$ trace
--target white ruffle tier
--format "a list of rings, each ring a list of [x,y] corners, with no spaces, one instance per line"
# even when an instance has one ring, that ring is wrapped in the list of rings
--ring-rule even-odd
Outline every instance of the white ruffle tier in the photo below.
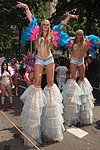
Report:
[[[37,88],[32,85],[30,85],[25,91],[20,98],[21,98],[21,99],[24,103],[24,105],[22,110],[21,117],[20,115],[22,122],[22,129],[25,134],[30,138],[30,137],[37,141],[37,142],[41,144],[42,143],[41,140],[41,133],[40,129],[41,125],[41,119],[43,107],[46,105],[46,101],[45,96],[41,88]],[[24,142],[26,143],[25,140]]]
[[[61,141],[63,138],[63,133],[65,129],[63,125],[64,121],[62,114],[63,114],[62,96],[57,86],[56,85],[55,83],[51,88],[47,87],[45,87],[44,92],[46,97],[47,103],[43,110],[42,125],[42,131],[44,135],[50,139],[52,139],[54,141]]]
[[[73,124],[73,125],[77,124],[80,120],[80,116],[78,115],[80,115],[80,111],[81,99],[80,97],[83,93],[77,83],[73,79],[69,79],[69,81],[68,79],[64,87],[63,88],[63,94],[62,92],[63,96],[64,101],[63,99],[64,111],[64,113],[65,125],[69,126]]]
[[[81,97],[81,100],[82,104],[80,110],[81,108],[80,112],[81,124],[92,124],[93,122],[93,111],[92,110],[94,106],[93,100],[94,102],[94,96],[93,98],[92,91],[93,89],[89,82],[85,77],[84,80],[85,81],[80,82],[79,80],[79,83],[78,83],[81,89],[84,93]]]

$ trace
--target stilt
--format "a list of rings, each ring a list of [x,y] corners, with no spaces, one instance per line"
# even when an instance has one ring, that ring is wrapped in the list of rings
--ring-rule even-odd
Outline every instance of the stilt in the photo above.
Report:
[[[84,94],[81,96],[81,100],[82,104],[81,106],[80,113],[81,124],[86,124],[86,125],[94,123],[93,122],[93,110],[92,112],[94,105],[93,100],[94,102],[94,96],[93,98],[92,92],[93,88],[92,87],[87,79],[88,78],[84,78],[84,80],[83,81],[79,81],[79,83],[78,83],[80,87]]]
[[[44,90],[45,96],[46,96],[47,104],[44,108],[43,112],[42,125],[42,131],[45,136],[50,139],[54,141],[61,141],[63,138],[63,133],[65,130],[64,125],[63,127],[64,120],[62,115],[63,113],[62,97],[62,96],[60,92],[60,91],[56,85],[57,84],[53,84],[53,86],[52,87],[48,87],[46,86]]]
[[[21,99],[24,103],[24,105],[22,110],[21,117],[20,115],[22,122],[22,129],[25,134],[30,138],[35,140],[38,144],[42,144],[41,137],[41,132],[40,128],[41,126],[41,122],[42,110],[45,105],[45,97],[43,92],[41,88],[34,87],[33,85],[30,85],[23,94],[22,93]],[[31,147],[29,146],[31,146],[29,142],[25,139],[24,138],[24,142],[25,146]]]
[[[82,95],[82,92],[80,88],[76,82],[77,81],[72,80],[74,79],[71,79],[67,80],[67,81],[63,89],[63,94],[62,92],[63,96],[63,100],[64,99],[63,103],[64,107],[64,114],[65,126],[69,126],[68,127],[72,125],[76,125],[79,121],[80,123],[80,112],[81,100],[80,96]]]

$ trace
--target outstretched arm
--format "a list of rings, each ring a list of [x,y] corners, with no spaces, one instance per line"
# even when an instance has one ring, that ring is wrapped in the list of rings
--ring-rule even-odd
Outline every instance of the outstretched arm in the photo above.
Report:
[[[17,3],[16,7],[20,8],[24,8],[28,19],[29,19],[30,22],[32,22],[32,15],[30,11],[28,6],[25,4],[21,2],[17,2]]]
[[[79,15],[76,15],[68,14],[67,19],[66,17],[63,21],[62,19],[62,23],[67,24],[68,22],[71,18],[78,19]]]
[[[78,15],[74,15],[70,14],[67,16],[68,17],[63,20],[62,21],[60,24],[54,26],[53,28],[52,37],[53,37],[52,41],[55,46],[60,45],[61,46],[65,46],[69,44],[69,42],[70,38],[68,34],[61,29],[63,28],[65,24],[67,24],[70,19],[73,18],[78,19]]]

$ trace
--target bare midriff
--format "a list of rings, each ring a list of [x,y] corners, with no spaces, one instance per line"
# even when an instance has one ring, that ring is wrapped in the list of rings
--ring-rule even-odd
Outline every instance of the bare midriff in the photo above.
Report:
[[[83,54],[83,50],[76,50],[78,51],[73,51],[72,55],[71,56],[79,59],[85,57],[85,54]]]
[[[51,54],[51,50],[46,48],[46,47],[42,45],[40,50],[39,48],[38,51],[37,56],[44,58],[46,58]]]

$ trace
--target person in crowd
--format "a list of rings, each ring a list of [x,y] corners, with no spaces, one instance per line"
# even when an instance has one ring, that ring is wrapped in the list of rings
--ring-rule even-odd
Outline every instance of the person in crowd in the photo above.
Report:
[[[24,77],[24,78],[26,82],[27,87],[32,84],[33,84],[34,76],[34,63],[35,59],[34,56],[31,56],[28,60],[28,64],[26,66],[26,71]]]
[[[94,106],[94,98],[92,94],[92,91],[93,89],[89,82],[85,76],[85,68],[84,59],[87,55],[87,51],[91,45],[89,40],[84,37],[84,33],[83,30],[79,29],[76,32],[76,33],[74,38],[70,38],[69,43],[69,47],[71,51],[70,65],[71,79],[67,81],[65,86],[63,90],[64,106],[64,114],[65,124],[67,127],[73,125],[73,124],[75,125],[80,122],[82,124],[88,125],[93,123],[93,112],[92,110]],[[77,72],[79,77],[78,84],[77,83]]]
[[[34,54],[31,53],[33,52],[28,52],[27,55],[24,55],[23,60],[24,66],[26,69],[24,76],[24,79],[26,82],[27,87],[33,83],[34,77],[34,65],[35,59]]]
[[[3,56],[2,52],[0,52],[0,78],[1,76],[1,66],[4,60],[5,62],[6,58]],[[0,85],[0,96],[1,94],[1,83]]]
[[[13,85],[12,81],[11,76],[8,70],[8,63],[4,61],[2,64],[1,69],[1,82],[0,86],[1,90],[1,98],[2,110],[6,109],[5,108],[5,95],[6,91],[7,91],[10,102],[10,108],[13,109],[14,109],[14,106],[12,98],[12,85]]]
[[[25,67],[23,58],[22,57],[20,61],[19,72],[20,78],[24,79],[24,76],[26,71],[26,67]]]
[[[61,57],[59,66],[57,66],[55,70],[56,72],[56,78],[58,87],[62,93],[62,91],[63,87],[65,83],[67,80],[67,76],[68,68],[66,66],[65,62],[64,57]]]
[[[54,141],[61,141],[63,138],[63,132],[65,129],[63,125],[64,120],[62,115],[63,111],[62,100],[61,94],[58,87],[54,83],[54,61],[53,56],[51,52],[53,46],[62,45],[63,47],[63,43],[66,42],[67,34],[65,35],[63,31],[61,30],[63,26],[67,23],[70,18],[77,18],[77,16],[75,15],[68,15],[66,19],[61,22],[60,24],[53,27],[53,30],[51,30],[50,25],[50,21],[46,19],[42,21],[40,27],[38,24],[36,19],[31,13],[28,6],[24,3],[18,2],[16,7],[23,8],[24,8],[28,19],[30,22],[29,26],[25,28],[22,33],[21,42],[24,43],[29,40],[34,41],[35,41],[35,48],[37,51],[37,53],[35,57],[34,72],[34,78],[33,85],[30,85],[23,94],[22,93],[21,99],[24,103],[24,104],[21,115],[22,124],[23,132],[27,134],[27,136],[31,137],[32,139],[36,140],[37,144],[41,144],[42,143],[41,138],[41,133],[48,138]],[[43,91],[41,87],[41,82],[43,70],[44,65],[45,67],[46,74],[47,80],[47,84]],[[25,146],[29,146],[31,147],[33,145],[29,144],[25,139],[24,142]]]
[[[86,56],[84,60],[85,64],[85,75],[87,78],[89,70],[89,65],[93,59],[92,56]]]
[[[100,94],[99,90],[100,82],[100,63],[99,54],[97,53],[95,53],[92,58],[92,60],[89,64],[88,66],[88,70],[87,77],[89,81],[93,88],[93,93],[95,100],[96,98],[95,102],[96,104],[100,104]]]
[[[18,75],[19,73],[16,65],[17,61],[16,58],[12,58],[14,59],[11,59],[11,65],[10,65],[12,69],[13,74],[11,74],[11,79],[12,77],[13,84],[15,87],[15,93],[17,97],[18,95]]]
[[[0,78],[1,76],[1,68],[2,62],[6,60],[6,59],[3,55],[1,51],[0,54]]]

